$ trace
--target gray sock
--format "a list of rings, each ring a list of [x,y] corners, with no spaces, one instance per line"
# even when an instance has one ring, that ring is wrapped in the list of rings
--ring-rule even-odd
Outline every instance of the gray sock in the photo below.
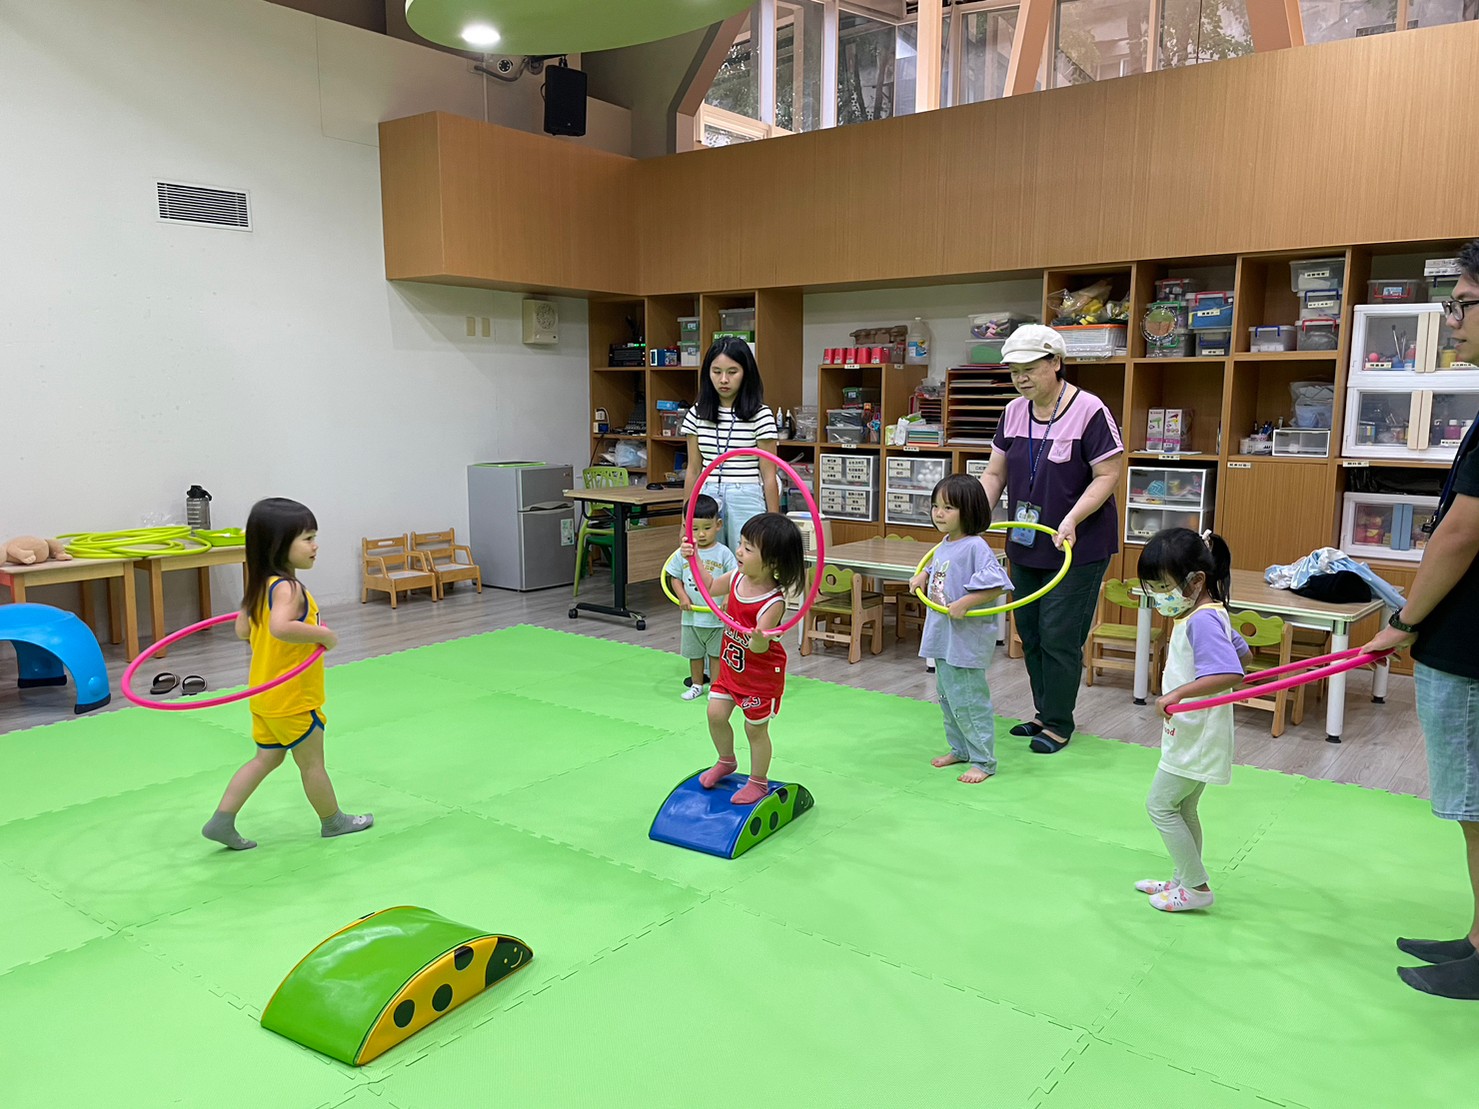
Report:
[[[363,831],[372,826],[374,822],[373,814],[351,815],[340,811],[330,817],[322,820],[322,830],[321,835],[326,838]]]
[[[218,810],[202,829],[202,835],[233,850],[247,850],[257,847],[257,842],[240,837],[234,826],[235,814]]]
[[[1475,949],[1466,936],[1458,939],[1442,941],[1398,938],[1397,945],[1399,949],[1430,964],[1438,964],[1472,957],[1475,953]]]

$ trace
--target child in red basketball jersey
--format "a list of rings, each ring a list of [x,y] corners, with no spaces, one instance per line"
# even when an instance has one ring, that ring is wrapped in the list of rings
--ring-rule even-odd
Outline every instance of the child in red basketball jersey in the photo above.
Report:
[[[739,570],[713,577],[700,565],[704,587],[717,598],[725,593],[724,611],[742,627],[755,629],[749,636],[741,636],[726,624],[720,658],[721,667],[711,686],[707,711],[711,737],[719,757],[714,767],[700,775],[700,785],[712,790],[723,778],[737,769],[734,735],[730,719],[736,705],[742,710],[751,754],[750,780],[731,798],[733,804],[750,805],[768,793],[768,773],[772,752],[768,721],[779,712],[785,681],[787,654],[773,630],[781,623],[785,610],[785,593],[800,588],[805,579],[805,546],[797,525],[783,515],[768,513],[752,516],[742,527],[740,545],[735,552]],[[684,542],[679,549],[685,560],[694,554],[694,545]]]

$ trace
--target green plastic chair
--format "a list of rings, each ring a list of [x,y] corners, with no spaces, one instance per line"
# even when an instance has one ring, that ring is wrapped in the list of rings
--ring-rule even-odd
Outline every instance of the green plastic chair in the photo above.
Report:
[[[606,552],[609,561],[612,557],[614,542],[614,527],[608,522],[615,511],[613,504],[584,502],[582,520],[577,539],[577,557],[573,596],[577,598],[581,578],[588,570],[588,551],[590,546],[601,546]],[[586,467],[582,472],[582,484],[584,488],[624,488],[630,485],[630,477],[627,468],[616,466]]]

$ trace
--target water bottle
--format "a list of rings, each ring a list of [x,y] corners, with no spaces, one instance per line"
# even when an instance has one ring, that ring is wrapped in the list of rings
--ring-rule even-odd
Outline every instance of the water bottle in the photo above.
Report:
[[[907,342],[906,365],[928,365],[931,335],[929,325],[920,317],[916,317],[908,329]]]
[[[195,530],[209,530],[211,526],[209,504],[212,495],[197,484],[191,486],[186,495],[186,521],[188,526]]]

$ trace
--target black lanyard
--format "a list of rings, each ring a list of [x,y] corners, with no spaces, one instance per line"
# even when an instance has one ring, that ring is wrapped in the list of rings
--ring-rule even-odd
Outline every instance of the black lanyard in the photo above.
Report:
[[[1424,530],[1429,534],[1433,532],[1451,505],[1453,498],[1453,489],[1459,468],[1467,454],[1476,447],[1476,433],[1479,433],[1479,419],[1476,419],[1470,426],[1455,456],[1454,462],[1447,476],[1440,498],[1440,503]]]
[[[721,455],[729,451],[737,418],[733,408],[730,408],[730,420],[723,444],[720,448],[719,453]],[[728,463],[724,463],[719,466],[716,472],[718,484],[722,484],[724,477],[723,472]],[[716,410],[716,424],[715,433],[716,445],[718,442],[718,427],[717,418],[723,410]]]
[[[1034,453],[1032,437],[1032,426],[1034,419],[1029,399],[1028,445],[1029,451],[1029,483],[1027,493],[1029,500],[1035,488],[1035,479],[1042,456],[1048,445],[1048,437],[1061,405],[1067,387],[1065,382],[1061,387],[1052,412],[1044,430],[1042,446]]]

